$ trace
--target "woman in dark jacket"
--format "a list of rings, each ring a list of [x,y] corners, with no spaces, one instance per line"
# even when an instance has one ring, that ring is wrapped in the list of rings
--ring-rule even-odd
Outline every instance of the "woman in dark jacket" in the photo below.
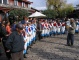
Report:
[[[8,37],[7,32],[5,26],[5,22],[3,20],[2,25],[2,29],[1,27],[2,35],[2,41],[4,48],[7,58],[10,59],[11,58],[10,53],[11,52],[6,52],[7,50],[6,46],[5,48],[5,44],[6,42]]]

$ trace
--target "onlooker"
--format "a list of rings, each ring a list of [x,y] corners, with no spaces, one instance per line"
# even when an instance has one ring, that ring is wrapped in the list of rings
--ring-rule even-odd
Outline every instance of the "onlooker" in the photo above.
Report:
[[[29,22],[28,19],[28,17],[23,17],[23,21],[22,19],[21,24],[24,24]]]
[[[22,19],[21,24],[25,24],[25,17],[23,17],[23,21]]]
[[[12,33],[11,30],[10,22],[6,22],[6,30],[8,35],[10,35]]]
[[[42,28],[42,26],[41,21],[38,21],[37,26],[37,34],[36,32],[37,36],[37,39],[40,40],[41,40],[42,36],[41,38]]]
[[[7,40],[6,44],[7,50],[8,48],[7,52],[11,51],[9,52],[11,52],[11,56],[12,60],[24,60],[23,57],[24,44],[24,40],[22,34],[23,29],[23,25],[21,24],[17,24],[16,27],[16,31],[12,32]]]
[[[74,42],[74,38],[75,30],[76,26],[75,21],[72,17],[70,20],[70,26],[68,26],[68,30],[67,41],[67,45],[69,46],[73,46]]]
[[[0,42],[1,44],[2,36],[2,28],[1,30],[2,26],[2,22],[1,24],[2,20],[2,16],[0,14]],[[2,55],[2,50],[0,48],[0,55]]]
[[[12,25],[12,31],[15,31],[16,30],[15,25],[16,27],[16,21],[14,21],[14,23]]]
[[[2,23],[1,25],[2,19],[1,14],[0,16],[0,42],[2,37],[1,34],[2,32],[1,31]]]
[[[70,24],[70,19],[66,19],[65,24],[66,24],[65,28],[66,26],[65,31],[65,32],[68,36],[68,31]]]
[[[2,25],[2,37],[3,35],[2,40],[3,45],[7,58],[10,59],[11,57],[10,52],[6,52],[7,48],[6,49],[5,44],[6,42],[8,37],[5,25],[5,22],[3,20]]]
[[[29,22],[32,22],[32,18],[29,18]]]

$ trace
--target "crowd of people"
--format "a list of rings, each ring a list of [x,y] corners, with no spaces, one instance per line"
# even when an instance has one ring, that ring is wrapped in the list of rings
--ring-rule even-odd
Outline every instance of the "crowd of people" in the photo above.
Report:
[[[51,18],[51,20],[43,19],[39,19],[39,20],[35,18],[30,18],[24,17],[22,21],[16,22],[16,21],[12,24],[11,25],[9,21],[5,22],[7,21],[2,21],[2,19],[0,19],[0,41],[1,39],[4,47],[4,49],[6,53],[6,57],[7,55],[8,59],[17,60],[23,60],[23,58],[26,58],[27,51],[30,46],[38,40],[40,41],[42,38],[47,37],[58,35],[67,33],[68,35],[67,39],[67,43],[68,47],[70,44],[70,40],[73,40],[73,41],[71,41],[71,45],[73,45],[74,41],[74,33],[76,32],[77,34],[79,31],[79,20],[77,19],[78,20],[71,19],[67,19],[63,20],[57,19],[52,20]]]

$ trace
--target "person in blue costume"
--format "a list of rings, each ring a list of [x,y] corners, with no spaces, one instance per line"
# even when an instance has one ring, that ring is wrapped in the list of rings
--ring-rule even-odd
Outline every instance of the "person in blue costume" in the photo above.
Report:
[[[75,32],[78,33],[79,33],[79,21],[77,19],[76,22],[76,27]]]
[[[24,40],[25,44],[24,42],[24,51],[23,49],[24,58],[26,58],[27,50],[27,34],[25,30],[25,28],[27,24],[25,24],[27,23],[23,24],[23,32],[22,33]]]
[[[32,42],[35,42],[36,36],[36,26],[34,21],[33,19],[31,27],[32,33]]]

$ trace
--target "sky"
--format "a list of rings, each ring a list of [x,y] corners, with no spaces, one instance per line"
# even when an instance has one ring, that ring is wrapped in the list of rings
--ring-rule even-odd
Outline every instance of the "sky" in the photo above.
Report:
[[[46,0],[28,0],[34,3],[30,4],[32,5],[30,6],[39,10],[42,10],[46,9]],[[79,5],[79,0],[67,0],[68,5],[69,3],[73,4],[74,8],[78,3]]]

